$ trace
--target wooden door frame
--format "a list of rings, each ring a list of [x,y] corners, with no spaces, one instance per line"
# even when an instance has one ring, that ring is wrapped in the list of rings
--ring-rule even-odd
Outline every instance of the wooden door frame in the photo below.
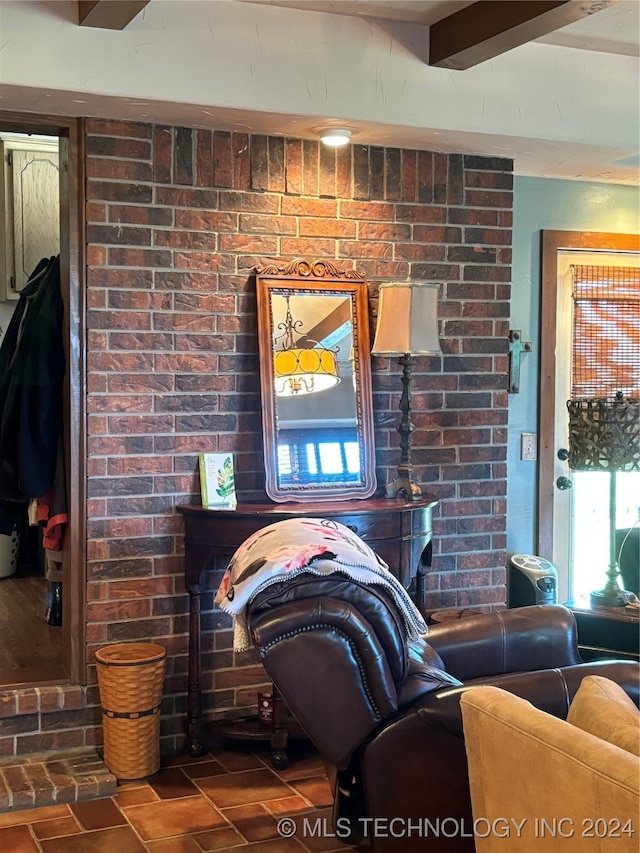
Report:
[[[540,439],[540,449],[538,471],[538,521],[537,554],[549,560],[553,558],[555,482],[554,478],[555,452],[553,437],[556,414],[556,307],[558,291],[558,256],[561,251],[581,250],[622,251],[640,251],[640,235],[619,233],[541,230],[540,353],[538,434]]]
[[[66,456],[67,499],[69,520],[64,544],[63,623],[63,659],[60,665],[29,669],[27,678],[17,670],[13,683],[0,685],[3,690],[15,687],[65,683],[86,684],[85,647],[86,557],[86,385],[85,309],[84,170],[84,124],[82,119],[4,111],[0,111],[0,131],[58,136],[60,143],[60,253],[61,287],[64,306],[64,345],[66,364],[66,377],[63,403]]]

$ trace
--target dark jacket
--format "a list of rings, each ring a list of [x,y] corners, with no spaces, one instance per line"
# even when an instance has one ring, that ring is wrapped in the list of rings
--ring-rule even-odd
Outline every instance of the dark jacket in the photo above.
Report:
[[[40,261],[24,288],[0,348],[0,500],[20,500],[43,497],[52,486],[55,471],[58,441],[62,433],[62,391],[65,367],[62,330],[63,304],[60,289],[60,256]]]

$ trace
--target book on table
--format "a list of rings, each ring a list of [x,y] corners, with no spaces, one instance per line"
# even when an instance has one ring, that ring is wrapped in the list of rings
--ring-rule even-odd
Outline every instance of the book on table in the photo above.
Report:
[[[202,503],[204,507],[215,509],[235,509],[237,505],[237,500],[235,488],[235,478],[233,453],[199,453],[199,465]]]

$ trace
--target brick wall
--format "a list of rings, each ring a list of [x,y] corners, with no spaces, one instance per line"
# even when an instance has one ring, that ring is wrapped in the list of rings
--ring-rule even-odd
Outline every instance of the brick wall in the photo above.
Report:
[[[14,690],[0,690],[0,765],[9,757],[51,751],[64,751],[75,750],[101,742],[100,714],[94,689],[76,685],[31,687]],[[4,781],[0,778],[0,809],[2,800],[8,789]]]
[[[511,161],[357,145],[335,151],[311,141],[90,119],[86,125],[88,488],[87,647],[90,662],[97,646],[123,640],[156,639],[169,649],[169,670],[163,714],[164,749],[181,743],[186,684],[187,600],[182,581],[183,542],[175,504],[198,502],[197,452],[230,450],[235,452],[239,500],[265,500],[254,295],[249,270],[269,259],[328,258],[359,269],[368,278],[373,316],[378,281],[414,277],[439,282],[442,357],[417,359],[413,382],[414,460],[416,480],[442,500],[436,516],[433,570],[428,578],[429,607],[504,604],[508,338],[512,192]],[[229,621],[211,605],[221,572],[214,571],[203,601],[204,686],[209,710],[252,704],[265,676],[251,653],[233,656]],[[397,432],[400,373],[396,363],[374,358],[373,373],[377,471],[381,485],[393,476],[399,457]],[[88,697],[96,701],[95,672],[90,664]]]

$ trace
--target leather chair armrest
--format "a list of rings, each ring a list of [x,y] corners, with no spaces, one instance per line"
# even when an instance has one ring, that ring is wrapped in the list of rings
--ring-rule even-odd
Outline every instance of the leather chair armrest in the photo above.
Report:
[[[499,611],[461,619],[430,627],[427,636],[427,641],[439,654],[447,671],[461,681],[503,673],[553,668],[578,664],[581,660],[578,649],[575,616],[563,605],[536,605],[510,610]]]
[[[406,676],[401,683],[396,685],[398,693],[398,708],[402,709],[412,705],[422,696],[432,691],[451,686],[461,686],[461,682],[446,672],[438,655],[422,640],[418,643],[414,642],[409,645],[409,663]]]
[[[553,669],[503,674],[465,682],[463,686],[442,689],[424,696],[416,707],[417,712],[423,721],[435,729],[462,737],[462,720],[459,702],[462,694],[475,686],[495,686],[528,700],[534,706],[557,718],[566,719],[570,704],[584,677],[588,675],[601,675],[619,684],[638,706],[639,701],[640,671],[637,663],[630,661],[600,661]]]

